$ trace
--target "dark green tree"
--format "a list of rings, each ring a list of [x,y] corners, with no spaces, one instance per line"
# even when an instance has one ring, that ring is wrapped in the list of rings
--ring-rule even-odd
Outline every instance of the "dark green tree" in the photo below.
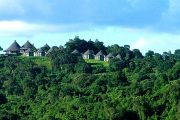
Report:
[[[176,60],[180,60],[180,49],[177,49],[176,51],[175,49],[174,56]]]
[[[3,49],[0,45],[0,51],[4,50]]]
[[[134,49],[133,52],[135,58],[138,59],[142,59],[143,57],[143,56],[139,49]]]
[[[96,51],[93,51],[96,53],[100,51],[101,50],[105,55],[106,51],[106,47],[105,47],[103,42],[100,42],[97,38],[94,43],[94,45],[96,49]]]
[[[145,57],[153,58],[152,57],[154,56],[154,51],[149,50],[145,55]]]
[[[79,63],[75,65],[75,71],[78,73],[92,73],[92,69],[91,65],[90,65],[86,63]]]
[[[7,103],[7,99],[5,95],[4,94],[0,94],[0,105],[3,104]]]

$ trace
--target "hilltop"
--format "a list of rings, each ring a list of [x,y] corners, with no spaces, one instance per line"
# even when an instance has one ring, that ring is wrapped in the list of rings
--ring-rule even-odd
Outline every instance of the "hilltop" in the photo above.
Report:
[[[53,47],[52,51],[44,56],[24,56],[20,54],[0,56],[0,119],[5,120],[19,120],[21,119],[34,120],[38,119],[43,120],[74,120],[85,119],[92,120],[96,119],[103,120],[109,119],[116,120],[153,120],[162,119],[179,120],[180,107],[179,105],[180,99],[180,50],[176,50],[175,53],[165,52],[163,54],[155,53],[150,50],[144,55],[137,49],[131,50],[129,45],[120,46],[116,44],[111,46],[104,46],[103,42],[97,41],[94,42],[82,40],[77,37],[67,42],[64,47]]]

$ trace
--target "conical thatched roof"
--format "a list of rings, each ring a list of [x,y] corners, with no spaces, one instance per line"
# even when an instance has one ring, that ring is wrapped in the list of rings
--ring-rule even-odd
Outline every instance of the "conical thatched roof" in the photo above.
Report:
[[[103,52],[101,51],[100,51],[95,55],[98,56],[104,56]]]
[[[57,46],[54,46],[52,47],[48,50],[46,54],[50,54],[50,53],[59,49]]]
[[[119,53],[116,57],[116,58],[121,59],[122,59],[121,55]]]
[[[49,53],[53,52],[53,48],[50,48],[47,52],[46,54],[50,54]]]
[[[32,48],[28,48],[25,52],[26,53],[28,53],[33,52]]]
[[[106,57],[107,58],[109,58],[114,57],[113,53],[109,53]]]
[[[80,52],[76,49],[71,53],[74,54],[80,54]]]
[[[34,47],[28,40],[22,47],[21,49],[25,49],[32,48]]]
[[[60,44],[59,49],[63,50],[65,48],[61,45]]]
[[[19,52],[20,50],[20,46],[16,41],[16,39],[10,46],[9,48],[4,51],[7,52]]]
[[[95,53],[93,51],[88,49],[84,54],[85,55],[93,55]]]
[[[41,50],[43,49],[41,48],[37,50],[37,53],[41,53],[45,51]]]
[[[42,47],[40,48],[45,52],[47,52],[50,48],[51,47],[47,44],[46,44]]]
[[[50,50],[50,46],[46,43],[43,47],[45,48],[49,48]]]

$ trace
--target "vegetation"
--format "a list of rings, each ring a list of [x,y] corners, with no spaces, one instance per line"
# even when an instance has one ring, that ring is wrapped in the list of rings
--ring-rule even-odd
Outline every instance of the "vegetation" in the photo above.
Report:
[[[52,70],[52,67],[50,59],[47,57],[41,57],[43,56],[39,57],[30,56],[28,57],[20,56],[19,58],[23,61],[27,62],[28,64],[28,61],[31,61],[40,66],[44,66],[45,67],[49,70]]]
[[[95,67],[98,66],[102,66],[107,68],[109,65],[110,64],[106,61],[102,61],[93,59],[88,59],[84,61],[90,64],[90,65]]]
[[[0,51],[4,50],[3,49],[0,45]]]
[[[69,41],[68,41],[65,48],[57,49],[52,52],[46,57],[33,57],[3,56],[0,57],[0,119],[5,120],[37,120],[77,120],[75,119],[102,120],[110,119],[117,120],[178,120],[180,116],[180,50],[176,50],[173,55],[171,52],[164,52],[162,55],[149,50],[144,57],[138,49],[130,50],[130,46],[126,45],[122,47],[118,45],[104,46],[102,42],[96,41],[97,42],[81,40],[81,39],[77,37]],[[121,54],[122,59],[113,58],[108,62],[98,62],[94,60],[83,60],[80,56],[71,54],[72,49],[76,48],[80,51],[86,51],[78,47],[82,45],[89,46],[85,48],[99,51],[99,48],[103,48],[105,53],[113,52],[115,54]]]

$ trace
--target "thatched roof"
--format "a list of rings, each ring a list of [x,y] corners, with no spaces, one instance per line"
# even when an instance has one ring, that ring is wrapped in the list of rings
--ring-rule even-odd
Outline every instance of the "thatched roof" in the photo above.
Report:
[[[53,52],[53,48],[50,48],[47,52],[46,54],[50,54],[49,53]]]
[[[50,48],[50,47],[47,43],[42,47],[46,48]]]
[[[63,50],[64,48],[61,44],[59,47],[60,50]]]
[[[71,53],[74,54],[80,54],[80,52],[76,49]]]
[[[110,58],[114,57],[113,53],[109,53],[106,57],[106,58]]]
[[[98,56],[104,56],[103,52],[101,51],[100,51],[95,55]]]
[[[51,47],[49,50],[48,50],[46,54],[49,54],[53,52],[54,51],[58,50],[59,48],[56,46]]]
[[[121,55],[119,53],[116,57],[116,58],[121,59],[122,59]]]
[[[16,41],[16,39],[10,46],[9,48],[4,51],[5,52],[19,52],[20,50],[20,46]]]
[[[95,53],[93,51],[88,49],[84,54],[85,55],[93,55]]]
[[[29,53],[33,52],[32,48],[28,48],[25,52],[25,53]]]
[[[40,48],[35,52],[39,53],[43,53],[44,52],[42,48]]]
[[[34,47],[28,40],[22,47],[21,49],[25,49],[32,48]]]
[[[51,47],[47,44],[46,44],[42,47],[40,48],[45,52],[47,52],[50,48]]]

